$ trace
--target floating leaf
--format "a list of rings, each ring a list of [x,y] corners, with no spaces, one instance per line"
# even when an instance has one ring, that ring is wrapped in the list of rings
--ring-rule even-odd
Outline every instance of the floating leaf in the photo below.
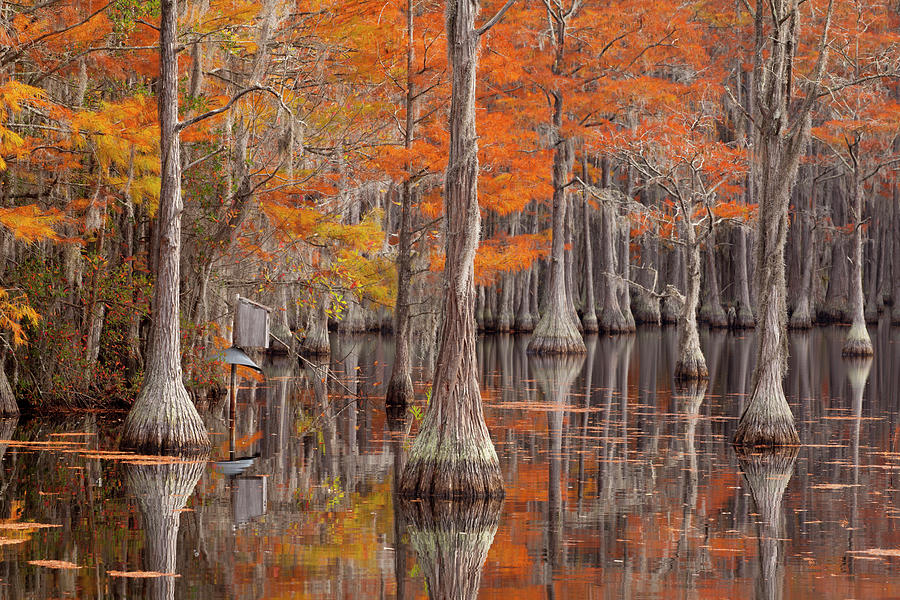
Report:
[[[177,577],[181,576],[176,573],[167,573],[151,571],[119,571],[111,570],[106,573],[112,577],[139,578]]]
[[[59,560],[32,560],[27,562],[29,564],[42,567],[57,569],[78,569],[82,567],[70,562]]]

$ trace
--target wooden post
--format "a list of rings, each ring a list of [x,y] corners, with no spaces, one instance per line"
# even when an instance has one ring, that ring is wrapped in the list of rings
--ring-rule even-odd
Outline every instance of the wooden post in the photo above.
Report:
[[[230,443],[229,446],[229,460],[235,460],[236,432],[236,410],[237,388],[237,365],[232,363],[230,375],[230,395],[229,418]]]

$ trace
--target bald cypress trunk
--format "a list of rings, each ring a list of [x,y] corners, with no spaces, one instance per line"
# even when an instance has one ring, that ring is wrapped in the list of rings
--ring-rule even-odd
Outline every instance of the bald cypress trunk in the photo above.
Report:
[[[601,330],[611,333],[622,333],[628,331],[628,324],[619,305],[619,282],[617,270],[617,254],[616,250],[617,234],[617,211],[610,201],[603,201],[601,205],[602,231],[600,239],[603,261],[602,267],[604,271],[602,279],[604,286],[601,312],[599,316],[599,326]]]
[[[683,222],[680,235],[685,242],[687,265],[685,294],[683,298],[671,285],[667,291],[667,301],[682,300],[677,325],[679,351],[674,373],[676,381],[706,380],[709,374],[705,358],[701,350],[697,325],[697,311],[701,282],[701,254],[693,225]]]
[[[784,253],[789,223],[788,214],[792,188],[795,182],[800,159],[809,138],[811,124],[810,113],[827,61],[827,38],[833,4],[829,3],[816,64],[808,79],[805,98],[792,98],[793,63],[800,22],[799,0],[775,0],[765,3],[760,0],[756,6],[755,19],[754,94],[758,101],[754,109],[755,139],[751,164],[751,179],[755,185],[754,196],[759,204],[756,269],[758,310],[757,361],[750,397],[736,430],[734,442],[740,446],[777,446],[798,444],[799,440],[792,413],[783,391],[783,380],[787,367],[787,310]]]
[[[123,446],[156,453],[176,451],[206,450],[210,444],[204,425],[183,384],[181,363],[179,282],[181,250],[181,217],[182,213],[180,148],[178,128],[178,80],[176,47],[177,35],[177,0],[160,0],[160,75],[158,105],[161,153],[161,182],[157,220],[158,241],[156,258],[150,262],[156,266],[152,312],[151,339],[143,385],[126,419],[122,442]]]
[[[532,280],[537,277],[537,262],[535,264],[521,272],[516,277],[519,289],[519,297],[518,308],[515,314],[514,329],[519,332],[528,332],[533,331],[535,320],[533,316],[532,299],[533,294],[532,287]]]
[[[582,221],[584,241],[584,267],[583,272],[584,302],[582,324],[585,333],[594,333],[598,331],[598,320],[596,315],[593,273],[593,251],[591,237],[591,211],[586,190],[582,190]],[[587,172],[586,163],[586,158],[583,158],[582,165],[583,176],[587,182],[585,173]]]
[[[800,282],[795,305],[788,325],[793,329],[808,329],[812,327],[812,282],[813,274],[816,263],[816,251],[812,228],[810,223],[811,217],[807,211],[802,211],[798,217],[799,231],[798,250],[804,258],[800,262]]]
[[[715,243],[715,234],[713,233],[707,238],[706,249],[704,253],[705,258],[706,290],[700,310],[700,319],[713,328],[724,328],[728,326],[726,315],[722,306],[716,258]]]
[[[565,187],[568,173],[571,166],[573,149],[570,141],[560,137],[555,144],[553,171],[552,243],[550,261],[550,276],[547,303],[528,346],[528,353],[546,354],[582,353],[586,351],[570,302],[566,281],[565,235],[566,213],[569,204]],[[553,120],[554,128],[558,135],[562,117],[562,99],[556,95]]]
[[[5,351],[0,350],[0,417],[14,417],[19,415],[19,411],[15,397],[5,371]]]
[[[624,332],[635,332],[635,319],[631,307],[630,283],[631,277],[630,225],[627,216],[622,215],[618,226],[620,247],[619,256],[619,269],[620,277],[617,278],[619,307],[625,324]]]
[[[850,200],[849,205],[850,221],[853,226],[853,231],[850,242],[851,249],[850,272],[850,294],[849,315],[852,319],[852,324],[845,338],[842,350],[843,356],[870,356],[874,354],[873,346],[867,329],[863,288],[863,234],[862,227],[863,189],[863,182],[857,167],[850,175]]]
[[[397,296],[394,315],[394,336],[395,350],[391,376],[386,389],[386,404],[403,405],[414,397],[411,373],[412,365],[409,347],[411,335],[410,294],[412,283],[412,183],[407,176],[402,187],[400,224],[398,244],[398,253],[396,261],[398,278],[397,283]],[[407,32],[406,83],[406,117],[404,139],[404,148],[411,148],[415,135],[416,113],[416,96],[413,73],[415,56],[414,27],[414,8],[412,0],[407,0],[406,7]]]
[[[503,495],[503,480],[497,456],[483,417],[476,361],[474,299],[474,259],[480,232],[480,212],[477,195],[478,151],[475,117],[475,91],[478,47],[481,38],[473,26],[479,3],[472,0],[448,0],[446,11],[447,44],[452,75],[450,115],[450,147],[444,187],[445,249],[443,320],[431,398],[421,429],[410,448],[409,457],[400,482],[400,494],[407,497],[461,498],[498,497]]]

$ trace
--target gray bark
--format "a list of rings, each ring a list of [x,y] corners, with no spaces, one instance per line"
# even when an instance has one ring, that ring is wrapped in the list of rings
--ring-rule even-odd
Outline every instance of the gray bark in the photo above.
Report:
[[[503,496],[503,480],[496,452],[484,420],[478,379],[475,340],[474,289],[474,260],[480,232],[480,210],[478,205],[477,186],[479,166],[475,114],[475,98],[477,59],[480,36],[473,25],[479,4],[473,0],[448,0],[446,11],[447,44],[452,77],[449,130],[450,144],[444,190],[445,250],[443,320],[430,402],[420,431],[410,448],[409,457],[400,482],[400,494],[407,497],[458,498],[497,497]]]
[[[853,226],[853,231],[850,242],[851,250],[850,273],[850,302],[848,312],[852,319],[852,324],[845,338],[842,350],[843,356],[872,356],[875,352],[867,329],[863,288],[863,245],[862,214],[864,190],[862,178],[857,167],[850,175],[850,200],[849,205],[850,221]],[[853,162],[858,165],[858,161]]]
[[[157,266],[152,305],[151,339],[143,385],[126,419],[122,445],[153,453],[205,450],[210,444],[204,425],[183,384],[181,367],[179,279],[180,267],[182,198],[181,193],[181,169],[178,128],[177,11],[176,0],[162,0],[160,7],[160,77],[158,102],[161,154],[161,185],[157,215],[158,253],[154,262]]]
[[[751,175],[759,208],[756,270],[758,306],[757,362],[749,402],[742,415],[735,434],[735,444],[742,446],[777,446],[799,444],[799,439],[792,414],[783,390],[783,380],[787,367],[787,312],[784,252],[789,222],[788,213],[792,188],[796,179],[800,157],[808,142],[811,123],[810,112],[827,59],[826,43],[833,4],[829,4],[817,62],[809,78],[805,98],[791,99],[794,51],[797,43],[800,14],[798,0],[772,0],[766,7],[762,1],[757,2],[755,18],[754,92],[756,99],[754,123],[756,128],[751,165]]]

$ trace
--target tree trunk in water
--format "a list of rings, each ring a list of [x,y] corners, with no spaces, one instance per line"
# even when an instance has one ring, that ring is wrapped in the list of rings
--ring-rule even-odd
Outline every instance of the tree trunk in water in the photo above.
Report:
[[[515,315],[515,330],[519,332],[529,332],[533,331],[535,322],[532,311],[532,291],[531,280],[537,277],[536,263],[516,276],[521,290],[520,301],[518,305],[518,309]]]
[[[210,444],[204,425],[192,402],[182,381],[180,338],[179,274],[180,266],[182,198],[178,124],[178,80],[176,48],[177,34],[177,0],[162,0],[160,10],[160,75],[158,104],[161,152],[161,185],[157,215],[158,249],[156,277],[152,306],[151,339],[143,385],[126,419],[122,445],[145,452],[156,453],[207,450]]]
[[[682,250],[679,246],[674,246],[668,254],[666,272],[668,284],[675,288],[683,290],[684,286],[679,286],[677,280],[681,278],[683,257]],[[669,295],[665,295],[662,300],[660,309],[661,321],[664,324],[677,324],[680,315],[682,311],[682,306]]]
[[[420,502],[411,502],[401,499],[400,508],[402,519],[408,523],[409,544],[415,551],[427,584],[428,596],[431,600],[477,600],[479,591],[482,569],[497,530],[500,518],[502,502],[492,497],[471,502],[430,499]]]
[[[620,263],[618,283],[618,295],[619,305],[625,324],[624,332],[635,332],[635,319],[631,309],[631,305],[630,286],[629,282],[631,278],[630,225],[626,216],[622,216],[618,229],[620,234],[620,242],[621,246],[618,259]]]
[[[611,333],[621,333],[628,330],[628,324],[620,309],[618,292],[619,286],[617,271],[616,242],[617,225],[616,221],[617,213],[616,208],[609,202],[602,202],[602,231],[601,238],[604,274],[603,278],[604,284],[603,301],[599,325],[601,330]]]
[[[550,262],[550,276],[547,303],[527,348],[528,353],[542,354],[586,353],[583,337],[578,330],[577,319],[571,306],[566,279],[566,252],[565,248],[566,214],[569,203],[565,187],[572,160],[573,148],[570,140],[560,138],[556,140],[553,165],[552,243]],[[555,101],[554,122],[554,131],[558,137],[561,124],[561,99],[557,96]]]
[[[850,211],[850,218],[853,229],[851,240],[850,287],[850,300],[849,315],[852,319],[852,324],[845,338],[842,350],[842,356],[872,356],[875,352],[868,332],[865,316],[865,304],[863,290],[863,233],[862,228],[863,182],[859,172],[856,168],[852,174],[849,205]]]
[[[751,304],[749,288],[749,280],[747,268],[747,233],[740,225],[735,232],[736,241],[735,256],[735,279],[737,302],[734,321],[731,325],[736,329],[754,328],[756,323]]]
[[[709,374],[705,358],[701,350],[697,324],[697,307],[699,300],[701,281],[701,253],[700,248],[694,237],[693,226],[687,222],[682,228],[682,234],[686,242],[687,258],[687,271],[685,295],[682,300],[677,326],[679,351],[674,373],[676,381],[706,380]],[[667,302],[681,295],[670,285],[667,294]]]
[[[126,480],[128,489],[137,499],[143,522],[145,541],[143,560],[143,570],[168,575],[148,578],[144,597],[154,600],[174,600],[177,569],[177,541],[181,513],[205,469],[206,461],[190,461],[148,465],[126,465]]]
[[[836,232],[832,250],[832,260],[825,301],[818,315],[818,322],[823,323],[846,323],[850,316],[846,309],[848,303],[853,300],[849,297],[847,240],[844,233]]]
[[[410,289],[412,282],[412,183],[408,178],[403,182],[400,212],[400,226],[396,264],[398,277],[397,298],[395,306],[394,324],[395,355],[386,395],[386,405],[404,406],[414,395],[411,375],[411,359],[409,349],[411,332],[410,299]],[[407,0],[406,7],[407,28],[406,87],[406,116],[404,140],[404,147],[410,149],[414,140],[416,119],[416,95],[413,76],[414,62],[414,9],[412,0]]]
[[[760,570],[757,581],[757,598],[774,600],[781,597],[784,576],[783,567],[779,569],[779,561],[778,557],[782,526],[781,507],[784,493],[793,472],[798,452],[796,448],[771,452],[743,452],[739,453],[739,462],[754,501],[759,518],[759,554]]]
[[[700,309],[700,320],[706,323],[712,328],[724,328],[728,326],[728,321],[722,305],[718,279],[715,246],[715,234],[707,238],[705,255],[706,259],[706,293]]]
[[[583,190],[582,199],[583,232],[584,238],[584,268],[583,272],[584,280],[584,304],[582,322],[584,333],[596,333],[598,329],[598,321],[595,308],[595,300],[593,274],[593,253],[590,228],[591,218],[591,212],[587,196],[586,190]],[[586,173],[586,159],[583,159],[582,173]]]
[[[900,183],[895,182],[893,185],[893,225],[892,236],[893,240],[892,265],[892,291],[891,324],[900,324],[900,240],[896,239],[900,229]]]
[[[651,292],[656,293],[659,283],[658,279],[659,259],[659,241],[654,232],[648,232],[649,234],[642,237],[641,244],[642,250],[641,254],[643,262],[636,277],[638,283]],[[634,317],[637,323],[643,323],[661,325],[661,307],[659,298],[651,295],[639,287],[635,287],[634,292],[632,306]]]
[[[302,353],[314,356],[322,356],[330,354],[330,340],[328,326],[328,313],[331,302],[331,296],[328,291],[324,291],[319,294],[316,305],[310,313],[308,318],[306,332],[301,348]]]
[[[800,218],[800,234],[802,244],[798,244],[799,250],[806,259],[800,261],[801,267],[801,280],[796,303],[788,325],[793,329],[810,329],[812,325],[812,310],[811,306],[812,288],[812,280],[814,269],[816,252],[815,241],[810,223],[811,218],[808,213],[802,212]]]
[[[514,322],[513,311],[513,296],[514,284],[516,280],[515,275],[509,274],[503,274],[500,279],[500,285],[499,302],[497,320],[497,332],[507,333],[512,331]]]
[[[757,3],[755,16],[754,95],[759,101],[754,109],[755,138],[751,163],[751,178],[755,187],[753,196],[759,204],[756,247],[756,290],[758,311],[757,362],[748,404],[742,415],[735,434],[734,444],[741,446],[778,446],[800,444],[792,413],[783,391],[783,380],[787,367],[787,312],[784,252],[789,224],[788,214],[792,188],[795,182],[800,159],[809,139],[811,123],[810,113],[827,61],[827,38],[833,4],[829,3],[817,63],[809,78],[812,88],[807,90],[806,98],[795,100],[791,98],[795,47],[797,43],[800,15],[798,0],[772,0],[767,7],[761,2]]]
[[[446,11],[446,29],[452,77],[450,116],[450,145],[444,191],[445,236],[444,299],[440,344],[433,381],[433,391],[420,432],[413,442],[400,484],[400,494],[406,497],[459,498],[498,497],[503,496],[503,480],[496,452],[483,417],[476,361],[474,302],[474,260],[480,232],[480,211],[477,198],[478,150],[475,117],[475,99],[477,56],[480,37],[473,27],[478,5],[474,0],[448,0]]]
[[[796,173],[796,165],[785,174],[781,168],[783,148],[777,138],[757,150],[762,154],[759,161],[767,166],[759,176],[761,188],[757,197],[760,201],[759,238],[757,245],[757,268],[759,308],[758,318],[757,361],[749,402],[742,415],[735,436],[735,444],[745,446],[774,446],[798,444],[799,440],[791,411],[784,394],[782,382],[787,367],[786,290],[784,253],[788,224],[787,211],[790,194],[790,185]]]

